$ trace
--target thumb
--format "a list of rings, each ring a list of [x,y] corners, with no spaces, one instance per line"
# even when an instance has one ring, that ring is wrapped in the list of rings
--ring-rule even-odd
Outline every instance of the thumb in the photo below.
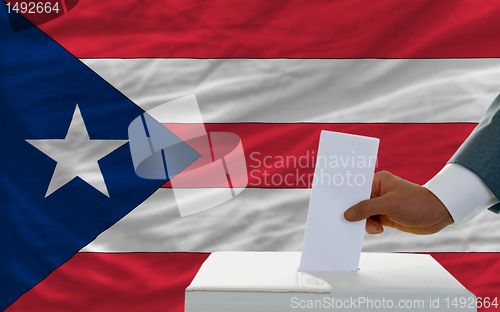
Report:
[[[374,198],[362,201],[355,205],[345,211],[344,216],[346,220],[351,222],[363,220],[373,216],[381,214],[385,214],[388,206],[386,202],[385,195],[380,197]]]

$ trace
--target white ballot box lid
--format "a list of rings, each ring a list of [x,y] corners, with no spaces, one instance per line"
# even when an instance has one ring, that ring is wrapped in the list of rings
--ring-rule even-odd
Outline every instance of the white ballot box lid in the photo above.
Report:
[[[476,311],[475,296],[464,287],[436,261],[430,255],[383,253],[362,253],[358,272],[298,272],[301,252],[215,252],[210,255],[186,290],[185,312],[212,311],[284,311],[336,309],[338,311],[365,311],[394,309],[403,310],[438,311],[449,311],[453,310]]]

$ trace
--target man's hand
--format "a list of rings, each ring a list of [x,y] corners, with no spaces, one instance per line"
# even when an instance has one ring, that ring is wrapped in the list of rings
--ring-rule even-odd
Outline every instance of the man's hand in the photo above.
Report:
[[[385,171],[375,173],[372,188],[371,199],[362,201],[347,210],[344,214],[346,221],[358,221],[366,219],[366,232],[370,234],[378,234],[383,232],[383,226],[388,226],[406,232],[417,234],[432,234],[437,232],[454,222],[451,216],[446,208],[438,198],[431,192],[422,186],[410,182]]]

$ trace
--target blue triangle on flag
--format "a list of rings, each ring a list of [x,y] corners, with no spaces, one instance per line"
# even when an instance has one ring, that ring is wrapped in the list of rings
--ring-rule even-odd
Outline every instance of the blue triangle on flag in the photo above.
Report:
[[[145,112],[36,27],[13,33],[6,10],[0,10],[0,142],[2,149],[0,168],[0,234],[0,310],[4,310],[22,295],[36,285],[90,242],[141,203],[168,180],[143,179],[135,174],[129,144],[122,145],[99,160],[98,164],[108,192],[108,197],[79,176],[73,179],[46,196],[57,162],[33,146],[27,140],[65,139],[77,105],[85,124],[90,140],[128,140],[128,126],[137,117]]]

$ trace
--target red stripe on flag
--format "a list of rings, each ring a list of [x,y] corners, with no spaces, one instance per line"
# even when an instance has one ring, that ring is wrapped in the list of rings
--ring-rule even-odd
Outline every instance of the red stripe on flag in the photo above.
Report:
[[[184,311],[184,290],[190,283],[209,254],[202,253],[79,253],[15,302],[6,312],[44,311],[57,312],[85,312],[89,311],[98,312],[118,311],[122,312],[141,311],[153,312],[157,311],[180,312]],[[500,296],[500,253],[437,253],[431,255],[461,283],[483,301],[488,297],[490,301]],[[489,308],[481,308],[477,311],[499,311],[491,305]]]
[[[432,257],[436,260],[465,287],[477,297],[477,311],[500,311],[500,253],[431,253]],[[460,308],[460,298],[456,298]],[[450,304],[452,303],[454,298],[450,298]],[[490,305],[495,302],[497,305]],[[453,310],[453,306],[449,307]]]
[[[475,123],[433,123],[429,124],[415,123],[366,123],[330,124],[308,123],[281,124],[258,123],[238,123],[236,124],[206,124],[206,131],[211,132],[231,132],[240,136],[246,160],[248,175],[248,187],[271,188],[310,188],[312,181],[320,134],[322,130],[335,131],[381,138],[376,171],[387,170],[395,174],[418,184],[424,184],[442,168],[475,127]],[[201,180],[202,185],[191,184],[187,185],[174,185],[178,187],[202,187],[207,185]],[[244,187],[236,178],[232,178],[233,187]],[[175,124],[175,130],[184,127],[188,128],[192,126]],[[163,187],[171,187],[170,181]],[[210,187],[225,187],[215,184]],[[193,167],[187,167],[188,172]],[[166,124],[167,128],[171,126]]]
[[[104,312],[117,311],[121,312],[142,311],[184,311],[184,291],[196,274],[199,268],[209,254],[195,253],[130,253],[118,254],[96,253],[79,253],[20,298],[5,311],[12,312],[41,311],[54,312],[89,312]]]
[[[500,1],[452,0],[435,1],[431,0],[408,1],[390,0],[371,1],[365,0],[343,1],[275,1],[257,0],[239,1],[219,0],[204,2],[194,0],[178,1],[154,1],[138,2],[134,0],[109,1],[89,0],[81,1],[71,12],[42,26],[42,30],[79,58],[191,57],[196,58],[406,58],[449,58],[500,57]]]

